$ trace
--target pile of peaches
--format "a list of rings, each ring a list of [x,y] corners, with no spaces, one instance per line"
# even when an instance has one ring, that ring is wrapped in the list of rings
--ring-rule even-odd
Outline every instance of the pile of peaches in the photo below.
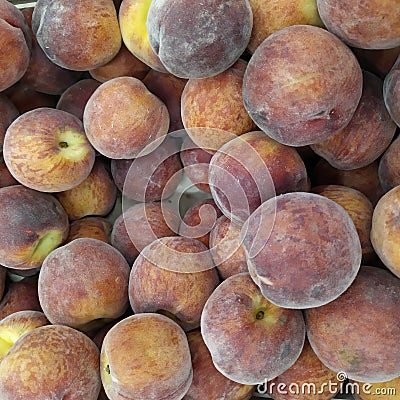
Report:
[[[20,9],[7,0],[0,2],[0,400],[248,400],[266,393],[275,400],[329,400],[342,392],[344,379],[369,389],[354,394],[356,399],[400,399],[400,55],[400,4],[398,0],[199,0],[38,0],[34,7]],[[308,391],[294,392],[305,383]]]

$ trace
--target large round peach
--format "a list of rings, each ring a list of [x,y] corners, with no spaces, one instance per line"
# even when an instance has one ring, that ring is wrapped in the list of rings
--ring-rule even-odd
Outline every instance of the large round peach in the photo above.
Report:
[[[119,317],[128,309],[128,294],[129,266],[122,254],[110,245],[99,240],[88,238],[80,238],[56,249],[47,256],[43,263],[39,274],[38,291],[40,304],[45,314],[51,323],[67,325],[80,330],[88,331]]]
[[[349,215],[342,206],[327,198],[313,193],[299,192],[286,194],[267,200],[249,217],[242,229],[243,243],[246,253],[249,271],[265,297],[278,306],[299,309],[321,306],[337,298],[351,285],[359,270],[362,254],[358,233]]]
[[[50,194],[39,192],[19,185],[0,188],[0,238],[0,264],[13,268],[28,269],[39,267],[47,255],[55,248],[64,242],[67,236],[69,228],[68,217],[64,209],[55,197]]]
[[[151,400],[178,400],[183,398],[191,383],[193,375],[190,352],[187,339],[183,330],[172,320],[162,315],[150,313],[132,315],[124,319],[112,327],[105,336],[101,350],[100,370],[103,386],[107,395],[110,400],[133,400],[141,398]]]
[[[38,108],[20,115],[7,129],[4,141],[3,153],[5,162],[11,173],[21,184],[36,190],[46,192],[57,192],[71,189],[81,183],[89,175],[95,160],[95,152],[87,138],[81,122],[78,118],[64,111],[48,108]]]
[[[250,60],[245,73],[243,88],[243,95],[245,107],[257,125],[274,139],[281,143],[296,146],[308,145],[322,141],[346,126],[354,114],[362,93],[362,73],[358,62],[351,50],[333,34],[321,28],[309,25],[294,25],[282,29],[269,36],[257,49]]]
[[[46,0],[39,0],[33,12],[32,21],[32,28],[40,46],[51,61],[64,68],[79,71],[90,70],[106,63],[116,56],[121,46],[121,36],[115,7],[112,0],[104,0],[100,2],[93,0],[88,1],[76,0],[58,0],[50,2]]]
[[[300,355],[305,339],[305,326],[301,310],[285,309],[277,306],[269,302],[262,294],[248,273],[241,273],[230,277],[220,284],[208,299],[203,311],[201,319],[201,330],[204,341],[211,355],[215,367],[226,377],[236,382],[249,385],[260,384],[273,378],[282,373],[291,366]]]
[[[400,54],[392,68],[386,76],[384,81],[383,92],[384,99],[386,107],[394,122],[400,127]]]
[[[242,60],[238,60],[233,66],[221,73],[212,77],[200,79],[189,79],[183,91],[181,109],[182,121],[186,131],[191,139],[200,147],[207,149],[217,150],[225,143],[233,138],[242,134],[256,129],[256,126],[245,109],[243,102],[242,91],[243,78],[247,63]]]
[[[169,123],[169,115],[165,104],[149,91],[141,81],[132,77],[119,77],[107,81],[97,88],[88,101],[84,111],[83,120],[87,137],[95,149],[107,157],[114,159],[130,159],[150,153],[162,142],[156,139],[163,137],[168,131]]]
[[[194,330],[187,334],[188,341],[191,354],[193,371],[193,379],[190,388],[182,400],[202,400],[206,398],[217,399],[242,400],[250,400],[254,391],[254,385],[245,385],[232,381],[220,373],[214,366],[210,352],[205,344],[200,331]]]
[[[2,400],[12,400],[21,399],[32,400],[54,398],[65,398],[69,397],[78,400],[97,400],[101,385],[99,370],[99,351],[95,344],[84,334],[69,327],[58,325],[49,325],[36,328],[26,334],[18,340],[0,364],[0,391]]]
[[[64,208],[68,215],[70,220],[76,220],[89,215],[105,216],[111,211],[115,203],[117,195],[117,188],[112,178],[105,160],[99,157],[97,157],[90,173],[87,178],[78,185],[73,188],[66,191],[56,193],[56,197]]]
[[[399,218],[400,214],[399,210],[400,198],[400,186],[396,186],[381,197],[374,209],[372,220],[371,237],[371,241],[376,253],[388,269],[392,271],[396,276],[400,277],[400,231]]]
[[[400,10],[397,0],[369,0],[362,2],[355,0],[351,0],[344,2],[340,0],[317,0],[318,11],[323,22],[327,29],[333,33],[350,46],[369,49],[381,49],[392,48],[400,45],[400,27],[398,23],[400,16]]]
[[[400,375],[400,350],[397,344],[400,339],[400,322],[397,317],[400,306],[400,280],[389,272],[380,268],[363,266],[351,286],[339,297],[326,305],[305,310],[307,333],[311,346],[318,357],[327,367],[336,372],[344,371],[348,378],[364,382],[380,382],[390,380]],[[371,330],[371,324],[377,328]]]
[[[377,159],[384,152],[391,142],[395,134],[397,126],[391,118],[386,108],[383,97],[383,81],[379,78],[371,73],[363,71],[363,91],[360,101],[354,114],[347,126],[327,139],[313,145],[311,147],[313,151],[325,159],[334,167],[343,170],[361,168],[367,166]]]
[[[205,303],[219,283],[219,278],[211,257],[204,245],[198,240],[175,236],[173,237],[164,237],[156,240],[146,247],[136,259],[131,270],[129,285],[129,298],[132,309],[135,313],[148,312],[160,312],[172,317],[186,330],[193,329],[199,327],[201,314]]]
[[[250,38],[253,22],[253,18],[251,8],[247,0],[206,0],[198,3],[187,0],[172,1],[168,0],[152,0],[149,10],[146,23],[150,45],[168,71],[181,78],[203,78],[212,76],[222,72],[231,66],[238,59],[245,49]]]

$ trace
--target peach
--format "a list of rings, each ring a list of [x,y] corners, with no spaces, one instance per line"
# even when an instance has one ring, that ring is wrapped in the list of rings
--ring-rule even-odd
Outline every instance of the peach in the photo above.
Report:
[[[400,322],[397,317],[400,305],[400,280],[382,268],[363,266],[360,270],[352,285],[340,297],[325,305],[305,310],[307,333],[311,345],[318,358],[330,369],[336,372],[344,371],[350,379],[371,383],[389,380],[399,376],[400,370],[400,352],[397,344],[400,338]]]
[[[49,323],[47,319],[43,313],[39,311],[26,310],[22,311],[16,312],[0,320],[0,363],[18,339],[26,333],[40,326],[48,325]]]
[[[27,269],[40,267],[45,257],[65,240],[68,234],[69,226],[67,214],[55,197],[50,194],[36,191],[19,185],[0,188],[0,235],[2,239],[0,246],[0,263],[8,267],[20,269]]]
[[[42,311],[38,297],[38,275],[26,277],[21,280],[15,281],[9,281],[6,287],[6,290],[4,295],[0,302],[0,320],[16,312],[25,310],[38,311]]]
[[[224,216],[220,216],[210,232],[209,243],[211,254],[217,269],[222,279],[226,279],[233,275],[244,272],[248,272],[247,262],[245,253],[240,235],[242,227],[234,223]]]
[[[391,142],[394,136],[397,127],[391,118],[385,106],[383,95],[383,81],[375,75],[364,70],[363,75],[363,91],[360,101],[354,114],[347,126],[327,139],[313,145],[311,147],[316,153],[325,159],[334,167],[342,170],[361,168],[370,164],[377,159],[384,152]]]
[[[95,158],[95,152],[87,138],[81,122],[78,118],[64,111],[48,108],[39,108],[20,115],[7,129],[4,141],[3,153],[5,162],[11,173],[20,183],[32,189],[45,192],[56,192],[68,190],[80,184],[89,174],[93,166]]]
[[[71,328],[60,325],[48,325],[36,328],[26,334],[18,340],[0,364],[0,393],[3,400],[25,399],[29,400],[51,398],[73,398],[77,400],[97,400],[101,385],[99,373],[99,351],[94,343],[84,334]]]
[[[151,202],[139,203],[124,209],[121,215],[117,217],[113,224],[111,235],[111,244],[122,253],[130,265],[144,248],[155,240],[162,237],[173,236],[177,234],[180,222],[180,218],[177,212],[167,205],[162,203]]]
[[[362,252],[359,237],[352,219],[342,206],[326,197],[314,193],[298,192],[285,194],[267,200],[251,215],[242,228],[243,245],[245,249],[249,271],[265,297],[274,304],[283,307],[301,309],[321,306],[332,301],[343,293],[351,284],[357,275],[361,262]]]
[[[271,138],[261,131],[254,131],[242,135],[233,139],[224,145],[215,153],[210,162],[209,171],[209,183],[212,195],[216,203],[225,215],[236,223],[243,224],[248,217],[261,203],[277,194],[296,191],[303,191],[308,189],[307,171],[303,162],[295,148],[281,144]]]
[[[218,371],[228,378],[236,382],[247,385],[260,384],[281,374],[293,364],[300,355],[305,339],[305,326],[301,310],[286,309],[276,306],[268,301],[261,293],[258,287],[252,280],[248,273],[242,273],[230,277],[221,283],[215,290],[206,302],[201,319],[201,330],[204,341],[210,353],[214,364]]]
[[[334,398],[336,393],[340,390],[342,381],[338,378],[338,374],[326,367],[319,359],[312,349],[308,340],[306,340],[300,356],[292,366],[280,375],[270,381],[262,388],[262,392],[267,392],[276,400],[330,400]]]
[[[166,400],[181,400],[191,384],[193,375],[190,352],[187,339],[183,330],[173,321],[162,315],[150,313],[144,314],[137,314],[126,318],[114,325],[105,336],[101,350],[100,369],[103,386],[107,395],[110,400],[132,400],[140,398],[151,400],[161,399]]]
[[[149,7],[146,24],[150,46],[159,57],[165,68],[171,73],[182,78],[204,78],[219,74],[234,64],[246,48],[250,38],[253,22],[253,17],[250,5],[247,0],[228,1],[224,0],[206,0],[200,3],[194,3],[188,0],[173,1],[169,0],[153,0]]]
[[[400,235],[399,214],[400,192],[400,186],[397,186],[392,189],[383,195],[376,205],[373,212],[371,234],[371,241],[375,251],[386,267],[394,273],[398,277],[400,277],[400,251],[399,243]]]
[[[184,214],[179,230],[179,235],[190,238],[196,239],[203,243],[207,247],[209,247],[209,243],[210,231],[214,226],[218,218],[222,216],[222,212],[218,207],[213,199],[206,199],[192,205]]]
[[[9,126],[19,115],[19,111],[9,98],[4,94],[0,92],[0,144],[1,150],[3,144],[4,138],[6,131]]]
[[[181,117],[181,99],[182,93],[188,80],[179,78],[169,73],[158,71],[152,68],[147,74],[142,81],[150,91],[158,97],[162,101],[163,101],[167,108],[170,116],[170,121],[169,132],[174,132],[183,129],[183,125]]]
[[[362,93],[362,73],[359,63],[350,49],[333,34],[321,28],[309,25],[293,25],[279,30],[264,40],[254,53],[249,62],[244,76],[243,91],[244,105],[258,127],[280,143],[295,146],[303,146],[319,142],[326,139],[346,126],[354,114]]]
[[[70,220],[76,220],[90,215],[95,216],[106,216],[112,209],[115,203],[117,194],[117,188],[112,178],[106,162],[103,158],[97,157],[90,173],[87,178],[78,185],[71,189],[61,192],[55,194],[67,213]]]
[[[224,144],[235,137],[247,132],[254,130],[257,128],[244,107],[242,93],[243,76],[248,64],[244,61],[239,59],[233,66],[217,75],[212,77],[200,79],[189,79],[182,93],[181,106],[182,121],[186,131],[195,144],[204,149],[217,150]]]
[[[71,222],[70,225],[69,233],[65,242],[65,244],[70,242],[75,239],[82,238],[90,238],[97,239],[110,244],[111,240],[110,235],[111,237],[112,224],[109,220],[101,217],[93,217],[89,216]]]
[[[88,101],[85,108],[83,118],[84,125],[87,136],[95,149],[107,157],[114,159],[130,159],[148,154],[161,143],[158,139],[162,137],[168,132],[169,122],[169,116],[165,104],[149,91],[141,81],[132,77],[119,77],[107,81],[97,88]]]
[[[112,176],[117,187],[126,198],[140,202],[157,201],[170,197],[176,189],[182,177],[182,167],[179,155],[179,150],[176,145],[175,139],[171,137],[166,137],[153,151],[143,156],[132,159],[111,159],[111,170]]]
[[[124,76],[131,76],[141,80],[146,76],[150,68],[131,53],[123,43],[121,48],[115,57],[107,63],[94,69],[89,70],[90,75],[99,82],[103,83],[114,78]]]
[[[245,400],[249,400],[252,396],[254,389],[254,385],[244,385],[233,381],[227,378],[218,371],[213,364],[210,352],[205,344],[200,331],[194,330],[187,334],[188,341],[191,355],[193,372],[193,378],[192,383],[188,391],[183,398],[183,400],[202,400],[206,398],[216,399]]]
[[[387,192],[400,184],[400,137],[396,137],[396,138],[389,146],[379,161],[378,174],[380,183],[385,193]]]
[[[70,113],[74,115],[82,121],[83,117],[84,110],[87,102],[96,89],[100,86],[101,83],[94,79],[87,78],[80,80],[66,89],[61,95],[56,104],[56,108]]]
[[[158,312],[171,317],[185,330],[189,330],[199,327],[201,314],[205,303],[219,283],[218,275],[210,255],[204,245],[198,240],[175,236],[159,238],[147,246],[136,259],[131,270],[129,284],[129,300],[134,313],[151,312]]]
[[[366,3],[353,0],[343,2],[339,0],[317,0],[318,11],[323,22],[327,29],[333,33],[346,43],[354,47],[369,49],[383,49],[392,48],[400,45],[400,29],[398,21],[400,13],[397,0],[387,0],[383,1],[375,0],[367,0]]]
[[[253,27],[250,39],[247,48],[252,55],[257,47],[269,36],[278,30],[291,25],[306,24],[324,27],[319,15],[316,0],[287,0],[275,1],[249,0],[250,5],[253,13]]]
[[[400,53],[397,60],[385,78],[383,88],[383,95],[386,107],[390,115],[395,123],[400,127]]]
[[[44,261],[39,273],[38,290],[40,304],[46,316],[52,324],[64,324],[83,331],[88,331],[102,326],[111,320],[118,318],[128,309],[128,282],[130,269],[125,259],[120,252],[110,245],[99,240],[90,238],[79,238],[52,251]]]
[[[54,63],[64,68],[77,71],[83,71],[90,70],[105,64],[115,57],[121,46],[121,36],[115,7],[112,0],[102,0],[100,4],[95,0],[86,1],[78,0],[67,1],[63,0],[58,0],[50,2],[46,0],[38,0],[32,15],[32,29],[36,36],[38,43],[48,58]]]
[[[122,38],[124,43],[130,52],[154,70],[162,72],[167,72],[157,55],[155,54],[150,45],[146,24],[148,12],[151,2],[151,0],[123,0],[120,5],[119,12],[119,21]]]
[[[312,192],[326,197],[334,201],[343,207],[350,216],[356,228],[359,237],[362,250],[362,259],[364,264],[370,260],[374,253],[374,250],[371,243],[370,236],[372,222],[373,208],[372,204],[368,198],[363,194],[355,189],[339,185],[322,185],[311,188]]]
[[[28,26],[22,13],[15,5],[5,0],[0,0],[0,34],[2,38],[0,45],[0,92],[10,87],[21,79],[27,69],[29,64],[32,41]]]
[[[212,157],[211,153],[194,144],[194,143],[187,135],[183,141],[180,152],[180,157],[185,173],[193,184],[199,189],[207,193],[211,192],[208,182],[208,176],[209,164]]]

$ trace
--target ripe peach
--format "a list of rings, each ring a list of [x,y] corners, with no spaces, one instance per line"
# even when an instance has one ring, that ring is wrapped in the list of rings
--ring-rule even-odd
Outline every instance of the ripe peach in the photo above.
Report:
[[[51,61],[64,68],[79,71],[86,71],[105,64],[116,56],[121,46],[121,36],[115,7],[112,0],[102,0],[100,4],[95,0],[86,1],[78,0],[58,0],[50,2],[46,0],[38,0],[32,15],[32,28],[40,46]]]
[[[100,217],[93,217],[89,216],[89,217],[82,218],[71,222],[70,225],[69,233],[65,242],[65,244],[70,242],[75,239],[80,238],[90,238],[97,239],[110,244],[111,239],[110,239],[112,227],[112,223],[108,220],[104,218]]]
[[[93,166],[95,158],[95,152],[87,139],[81,121],[76,117],[64,111],[48,108],[38,108],[20,115],[7,129],[4,141],[3,153],[5,162],[11,173],[21,184],[36,190],[46,192],[57,192],[71,189],[81,183],[89,174]]]
[[[253,22],[253,18],[251,8],[247,0],[226,1],[222,0],[207,0],[197,3],[187,0],[172,1],[168,0],[153,0],[149,8],[146,23],[150,45],[159,58],[166,69],[171,73],[182,78],[206,78],[222,72],[234,64],[246,48],[250,38]]]
[[[397,0],[388,0],[384,1],[376,0],[367,0],[366,3],[353,0],[343,2],[339,0],[317,0],[318,11],[323,22],[327,29],[333,33],[346,43],[354,47],[370,49],[381,49],[392,48],[400,45],[400,27],[398,23],[400,13]]]
[[[243,96],[246,109],[257,125],[274,139],[281,143],[294,146],[304,146],[322,141],[345,127],[353,116],[361,96],[362,88],[362,73],[358,62],[351,50],[333,34],[321,28],[309,25],[294,25],[282,29],[269,36],[257,49],[250,60],[245,73],[243,88]]]
[[[183,398],[183,400],[202,400],[206,398],[216,399],[243,400],[249,400],[252,396],[254,389],[254,385],[244,385],[233,381],[227,378],[218,371],[213,364],[210,352],[205,344],[200,331],[194,330],[187,334],[188,341],[191,355],[193,372],[193,378],[192,383],[188,391]]]
[[[187,339],[183,330],[172,320],[162,315],[150,313],[143,313],[128,317],[119,322],[110,329],[104,339],[101,351],[100,368],[102,383],[109,400],[132,400],[140,398],[151,400],[161,399],[166,400],[178,400],[183,398],[191,383],[193,375],[190,352]]]
[[[344,371],[350,379],[371,383],[385,381],[395,378],[400,375],[400,351],[397,345],[400,338],[400,322],[397,317],[400,305],[400,280],[387,271],[376,267],[363,266],[351,286],[340,297],[325,305],[305,310],[305,314],[308,338],[313,349],[318,357],[327,367],[336,372]]]
[[[218,275],[210,255],[204,245],[198,240],[175,236],[159,238],[146,247],[136,259],[131,270],[129,284],[129,298],[132,309],[135,313],[150,312],[160,312],[172,317],[183,329],[188,330],[199,327],[201,314],[205,303],[219,283]]]
[[[117,193],[117,188],[108,169],[105,158],[97,157],[90,173],[87,178],[78,185],[73,188],[66,191],[56,193],[56,196],[67,213],[70,220],[76,220],[91,215],[104,216],[108,214],[115,204]]]
[[[6,266],[19,269],[27,269],[40,267],[45,257],[65,240],[68,234],[69,226],[67,214],[55,197],[50,194],[39,192],[20,185],[0,188],[0,235],[2,239],[0,243],[0,263]]]
[[[87,137],[95,149],[107,157],[114,159],[130,159],[148,154],[161,143],[158,139],[168,133],[169,117],[165,104],[149,91],[141,81],[132,77],[119,77],[107,81],[97,88],[88,101],[84,111],[83,120]]]
[[[180,222],[180,217],[172,208],[165,204],[154,202],[148,202],[146,203],[138,203],[124,210],[122,214],[118,216],[114,222],[111,234],[111,244],[120,251],[131,265],[135,259],[144,248],[155,240],[162,237],[171,236],[177,234]]]
[[[51,323],[67,325],[80,330],[87,331],[103,326],[108,322],[119,317],[128,309],[128,295],[127,290],[130,269],[124,257],[112,246],[99,240],[90,238],[78,238],[67,244],[56,249],[47,256],[40,269],[38,287],[39,300],[44,313]]]
[[[242,273],[230,277],[221,283],[211,295],[205,304],[201,319],[201,330],[204,341],[211,354],[214,365],[224,376],[236,382],[248,385],[260,384],[281,374],[293,364],[300,355],[305,339],[305,326],[301,310],[286,309],[276,306],[268,301],[261,293],[258,287],[253,281],[248,273]]]
[[[57,325],[49,325],[39,327],[27,333],[17,341],[7,355],[0,364],[0,393],[3,400],[25,399],[29,400],[51,398],[73,398],[77,400],[97,400],[101,385],[99,373],[99,351],[94,343],[84,334],[67,326]]]
[[[364,70],[363,75],[363,91],[360,101],[354,114],[347,126],[327,139],[313,145],[311,147],[316,153],[325,159],[334,167],[342,170],[361,168],[370,164],[377,159],[384,152],[391,142],[394,136],[397,127],[391,118],[385,106],[383,95],[383,81],[375,75]]]
[[[222,279],[226,279],[230,276],[244,272],[248,272],[247,262],[245,253],[240,235],[242,227],[234,223],[224,216],[220,216],[210,232],[209,245],[211,254],[217,269]]]
[[[56,108],[70,113],[74,115],[82,121],[83,117],[84,110],[87,102],[96,89],[100,86],[101,83],[94,79],[87,78],[80,80],[66,89],[61,95],[56,105]]]
[[[379,180],[384,191],[387,192],[400,184],[400,137],[397,137],[389,146],[379,161],[379,165],[378,170]]]
[[[357,231],[349,215],[342,206],[327,198],[313,193],[298,192],[286,194],[267,200],[249,217],[242,229],[243,245],[246,252],[248,267],[253,279],[260,288],[263,295],[270,301],[278,306],[299,309],[321,306],[335,299],[351,285],[359,270],[362,254],[360,242]]]
[[[400,236],[399,213],[400,191],[400,186],[396,186],[381,197],[374,209],[372,218],[371,241],[376,253],[388,269],[392,271],[396,276],[400,277],[400,263],[399,240]]]
[[[397,60],[390,71],[386,76],[384,81],[383,92],[384,101],[388,111],[394,122],[400,127],[400,53]]]

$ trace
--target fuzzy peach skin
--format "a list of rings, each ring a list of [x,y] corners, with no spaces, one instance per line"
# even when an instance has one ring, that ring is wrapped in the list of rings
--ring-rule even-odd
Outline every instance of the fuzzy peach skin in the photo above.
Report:
[[[217,399],[242,400],[250,400],[254,391],[254,385],[244,385],[233,381],[227,378],[216,369],[212,361],[211,355],[205,343],[199,330],[192,330],[187,335],[188,341],[191,354],[193,371],[193,379],[190,388],[182,400],[202,400],[206,398]]]
[[[318,11],[323,22],[327,29],[333,33],[350,46],[367,49],[386,49],[393,48],[400,45],[400,26],[398,22],[400,17],[400,8],[397,0],[369,0],[362,2],[355,0],[342,1],[340,0],[317,0]]]
[[[4,160],[12,175],[22,184],[30,188],[44,192],[57,192],[71,189],[81,183],[89,175],[95,160],[95,152],[88,140],[80,120],[73,115],[63,111],[44,107],[27,112],[18,117],[8,128],[5,135],[3,151]]]
[[[362,71],[356,58],[349,48],[333,34],[321,28],[309,25],[294,25],[279,30],[264,40],[254,53],[249,62],[244,76],[243,91],[244,106],[258,127],[280,143],[295,146],[309,145],[326,139],[347,125],[354,114],[362,93]]]
[[[101,385],[99,370],[99,351],[95,344],[85,335],[77,330],[61,325],[49,325],[36,328],[26,334],[18,340],[0,364],[0,395],[3,400],[42,400],[52,398],[69,398],[79,400],[97,400]]]
[[[305,339],[305,325],[301,310],[286,309],[273,305],[262,294],[248,273],[241,273],[230,277],[220,284],[206,302],[201,319],[201,330],[204,342],[210,352],[214,365],[225,377],[239,383],[249,385],[261,384],[279,375],[291,366],[300,355]]]
[[[385,269],[367,266],[363,266],[349,289],[336,299],[326,305],[305,310],[307,333],[311,346],[318,357],[327,367],[336,372],[345,371],[348,378],[370,383],[387,381],[400,375],[400,351],[397,344],[400,339],[400,322],[398,318],[400,303],[400,280]]]
[[[10,87],[21,79],[28,67],[31,54],[32,38],[29,28],[22,13],[17,7],[6,0],[0,0],[0,35],[2,39],[0,43],[0,92]]]
[[[396,186],[381,197],[374,209],[372,218],[371,239],[372,244],[377,254],[386,267],[398,277],[400,278],[400,229],[399,220],[400,190],[400,186]]]
[[[130,269],[125,259],[120,252],[110,245],[99,240],[90,238],[79,238],[53,251],[44,261],[39,273],[38,290],[39,299],[42,309],[51,323],[67,325],[80,330],[87,331],[100,327],[122,315],[128,309],[128,284]]]
[[[32,17],[32,29],[40,46],[51,61],[64,68],[79,71],[86,71],[103,65],[115,57],[119,50],[122,42],[115,5],[112,0],[59,0],[53,1],[39,0],[36,4]]]
[[[141,81],[132,77],[120,77],[109,80],[98,87],[87,102],[83,116],[84,127],[88,138],[95,149],[102,154],[112,159],[130,159],[148,154],[161,143],[160,139],[168,132],[169,124],[169,115],[165,104],[149,91]]]
[[[253,24],[253,17],[250,5],[247,0],[207,0],[200,2],[195,2],[188,0],[152,0],[149,9],[146,24],[150,46],[159,57],[165,68],[171,73],[182,78],[204,78],[216,75],[233,65],[244,51],[249,41]]]
[[[36,191],[19,185],[5,187],[0,189],[0,264],[17,269],[30,269],[40,267],[45,257],[66,239],[69,228],[68,217],[62,206],[53,195]]]
[[[164,237],[157,240],[148,245],[135,260],[131,270],[129,282],[129,300],[134,313],[147,312],[160,312],[172,317],[186,331],[199,327],[201,314],[205,303],[219,283],[218,275],[207,249],[202,243],[194,239],[175,236],[176,237]]]
[[[193,373],[191,363],[191,357],[188,343],[185,333],[174,321],[160,314],[144,313],[128,317],[119,322],[110,329],[104,339],[101,350],[100,371],[104,390],[110,400],[134,400],[138,399],[155,400],[180,400],[187,391],[192,381]]]
[[[71,222],[68,236],[65,242],[65,244],[73,240],[78,238],[82,238],[86,237],[100,240],[106,243],[110,243],[111,240],[110,235],[111,237],[112,223],[108,219],[100,217],[93,216],[88,216]]]
[[[73,188],[66,191],[55,193],[56,196],[66,211],[71,221],[79,219],[89,215],[96,216],[106,216],[112,209],[115,203],[117,195],[117,188],[112,178],[106,162],[103,158],[97,157],[90,173],[86,179],[78,185]]]
[[[4,358],[15,343],[16,341],[26,333],[41,326],[48,325],[49,323],[43,312],[30,310],[22,310],[14,313],[0,320],[0,363]]]
[[[361,168],[367,166],[380,157],[390,144],[395,134],[397,126],[391,117],[385,105],[383,95],[383,80],[368,71],[363,71],[363,89],[361,99],[353,116],[347,126],[327,139],[315,144],[311,145],[313,151],[328,161],[332,166],[343,170]]]
[[[251,215],[242,228],[243,245],[245,250],[250,274],[260,288],[263,295],[273,303],[282,307],[301,309],[317,307],[330,302],[345,292],[354,280],[360,268],[362,253],[359,237],[353,221],[343,207],[331,200],[318,194],[303,192],[294,192],[281,195],[266,201]]]

